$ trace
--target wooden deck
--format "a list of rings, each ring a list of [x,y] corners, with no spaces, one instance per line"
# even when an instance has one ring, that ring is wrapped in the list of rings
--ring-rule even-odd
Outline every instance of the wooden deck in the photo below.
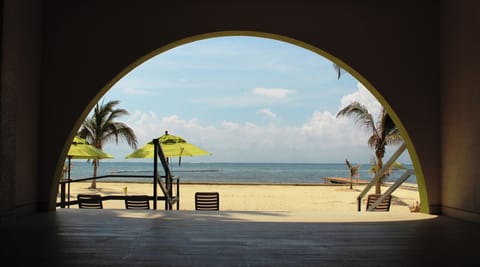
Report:
[[[436,266],[480,266],[477,243],[480,239],[479,225],[447,218],[415,213],[370,212],[328,213],[292,212],[159,211],[59,209],[55,212],[38,214],[20,219],[14,227],[1,229],[1,261],[16,266],[252,266]]]
[[[325,177],[324,179],[324,183],[327,184],[349,184],[351,183],[351,179],[350,178],[340,177]],[[369,183],[369,181],[360,179],[353,178],[352,180],[352,184],[357,185],[365,185]]]

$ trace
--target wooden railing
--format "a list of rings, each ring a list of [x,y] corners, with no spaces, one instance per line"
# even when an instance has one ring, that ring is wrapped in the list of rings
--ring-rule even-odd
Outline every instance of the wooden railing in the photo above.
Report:
[[[152,178],[153,182],[153,196],[148,196],[153,200],[153,209],[157,210],[157,201],[161,200],[165,201],[165,210],[172,210],[174,204],[176,204],[176,209],[179,210],[179,178],[172,176],[168,163],[158,139],[153,139],[154,147],[154,163],[152,176],[132,175],[109,175],[85,178],[72,180],[73,179],[65,179],[60,181],[61,190],[60,203],[56,204],[62,208],[64,208],[72,204],[77,204],[77,201],[70,201],[70,183],[97,179],[121,177],[136,178]],[[117,200],[125,200],[126,196],[119,195],[117,196],[106,196],[102,197],[102,200],[116,199]],[[158,173],[158,160],[159,158],[164,172],[163,176]],[[163,196],[158,196],[157,185],[162,189]],[[66,198],[67,193],[65,187],[68,186],[68,202]],[[176,189],[174,193],[173,187],[174,183],[176,185]],[[162,181],[164,178],[165,182]]]
[[[374,185],[383,177],[385,173],[398,158],[406,149],[406,144],[402,143],[395,153],[392,156],[383,166],[381,170],[378,171],[375,176],[364,189],[357,198],[358,210],[360,213],[361,209],[361,200],[367,193],[371,188]],[[407,169],[404,174],[379,197],[368,209],[368,211],[374,210],[386,197],[391,195],[401,184],[407,180],[410,176],[415,174],[414,170]]]
[[[82,182],[96,179],[115,178],[126,178],[133,179],[150,178],[153,180],[166,179],[166,177],[157,175],[157,179],[152,179],[152,176],[142,175],[105,175],[103,176],[92,177],[77,179],[62,179],[60,182],[60,202],[55,203],[57,207],[64,208],[68,207],[71,205],[77,205],[79,201],[75,200],[70,200],[70,184],[76,182]],[[171,180],[170,189],[173,192],[166,192],[165,190],[163,196],[158,196],[156,188],[154,188],[158,183],[153,183],[153,192],[149,199],[153,201],[153,209],[157,209],[156,201],[165,201],[166,203],[165,208],[171,210],[174,204],[176,204],[176,209],[179,210],[179,202],[180,192],[179,188],[180,182],[180,177],[172,177]],[[125,195],[109,195],[105,196],[102,196],[102,200],[125,200],[127,196]]]

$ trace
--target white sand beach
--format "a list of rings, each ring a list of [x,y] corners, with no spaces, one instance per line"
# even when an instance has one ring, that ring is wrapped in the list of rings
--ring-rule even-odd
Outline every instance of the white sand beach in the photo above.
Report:
[[[180,210],[194,210],[194,192],[214,191],[220,193],[220,210],[229,211],[299,211],[322,212],[357,211],[357,197],[366,185],[354,185],[352,190],[348,185],[243,185],[221,184],[180,184]],[[70,191],[71,195],[70,199],[75,200],[78,193],[97,193],[103,195],[124,195],[124,188],[127,187],[127,194],[132,195],[142,194],[153,195],[152,183],[110,182],[97,181],[97,189],[89,189],[90,183],[86,182],[71,183]],[[390,212],[403,212],[410,213],[409,206],[413,205],[416,201],[420,202],[419,195],[416,185],[406,184],[394,191]],[[104,202],[104,209],[125,209],[124,202],[120,200],[109,200]],[[164,203],[159,200],[158,208],[163,209]],[[362,210],[365,210],[365,197],[362,203]],[[69,208],[78,208],[75,204]],[[388,188],[384,187],[382,193]],[[374,188],[368,193],[373,193]]]

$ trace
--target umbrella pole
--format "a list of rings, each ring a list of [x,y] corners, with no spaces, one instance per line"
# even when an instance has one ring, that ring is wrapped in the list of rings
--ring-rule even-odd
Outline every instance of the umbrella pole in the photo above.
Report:
[[[156,210],[157,208],[157,175],[158,169],[157,171],[158,160],[157,155],[158,151],[157,150],[158,140],[156,139],[153,140],[154,146],[154,165],[153,184],[153,194],[154,198],[153,203],[153,209]]]
[[[71,174],[70,170],[71,166],[71,156],[69,156],[68,159],[68,203],[67,205],[69,209],[70,207],[70,180]]]
[[[61,208],[65,208],[66,196],[66,191],[65,176],[64,178],[65,172],[65,162],[63,167],[61,179],[59,180],[60,190],[60,206]]]

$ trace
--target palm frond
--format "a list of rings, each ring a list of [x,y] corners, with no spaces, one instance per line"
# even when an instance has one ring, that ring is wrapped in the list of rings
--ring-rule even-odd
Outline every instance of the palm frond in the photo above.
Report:
[[[344,71],[338,64],[334,63],[333,62],[333,66],[335,71],[337,75],[337,79],[339,80],[342,75]]]
[[[381,142],[381,139],[377,132],[373,132],[373,133],[369,138],[367,142],[367,143],[369,147],[374,149],[378,146],[377,144]]]
[[[345,161],[348,168],[351,169],[352,167],[349,161],[346,159]]]
[[[350,172],[350,176],[352,177],[356,175],[357,175],[358,171],[360,167],[360,165],[358,165],[352,166],[350,162],[346,159],[345,160],[346,164]]]
[[[338,112],[336,116],[337,118],[345,116],[346,117],[351,117],[356,121],[354,122],[365,128],[374,132],[377,132],[373,117],[365,106],[355,101],[345,107]]]
[[[137,149],[138,142],[133,130],[129,127],[123,127],[118,130],[119,136],[122,136],[123,138],[131,148],[136,149]]]
[[[124,109],[115,109],[115,106],[121,102],[117,100],[112,100],[112,101],[97,103],[91,116],[85,120],[79,132],[83,138],[87,137],[90,143],[98,148],[102,148],[104,143],[111,142],[113,141],[118,144],[119,138],[125,140],[132,147],[136,149],[137,145],[137,139],[133,130],[124,123],[114,121],[121,116],[130,114]]]

